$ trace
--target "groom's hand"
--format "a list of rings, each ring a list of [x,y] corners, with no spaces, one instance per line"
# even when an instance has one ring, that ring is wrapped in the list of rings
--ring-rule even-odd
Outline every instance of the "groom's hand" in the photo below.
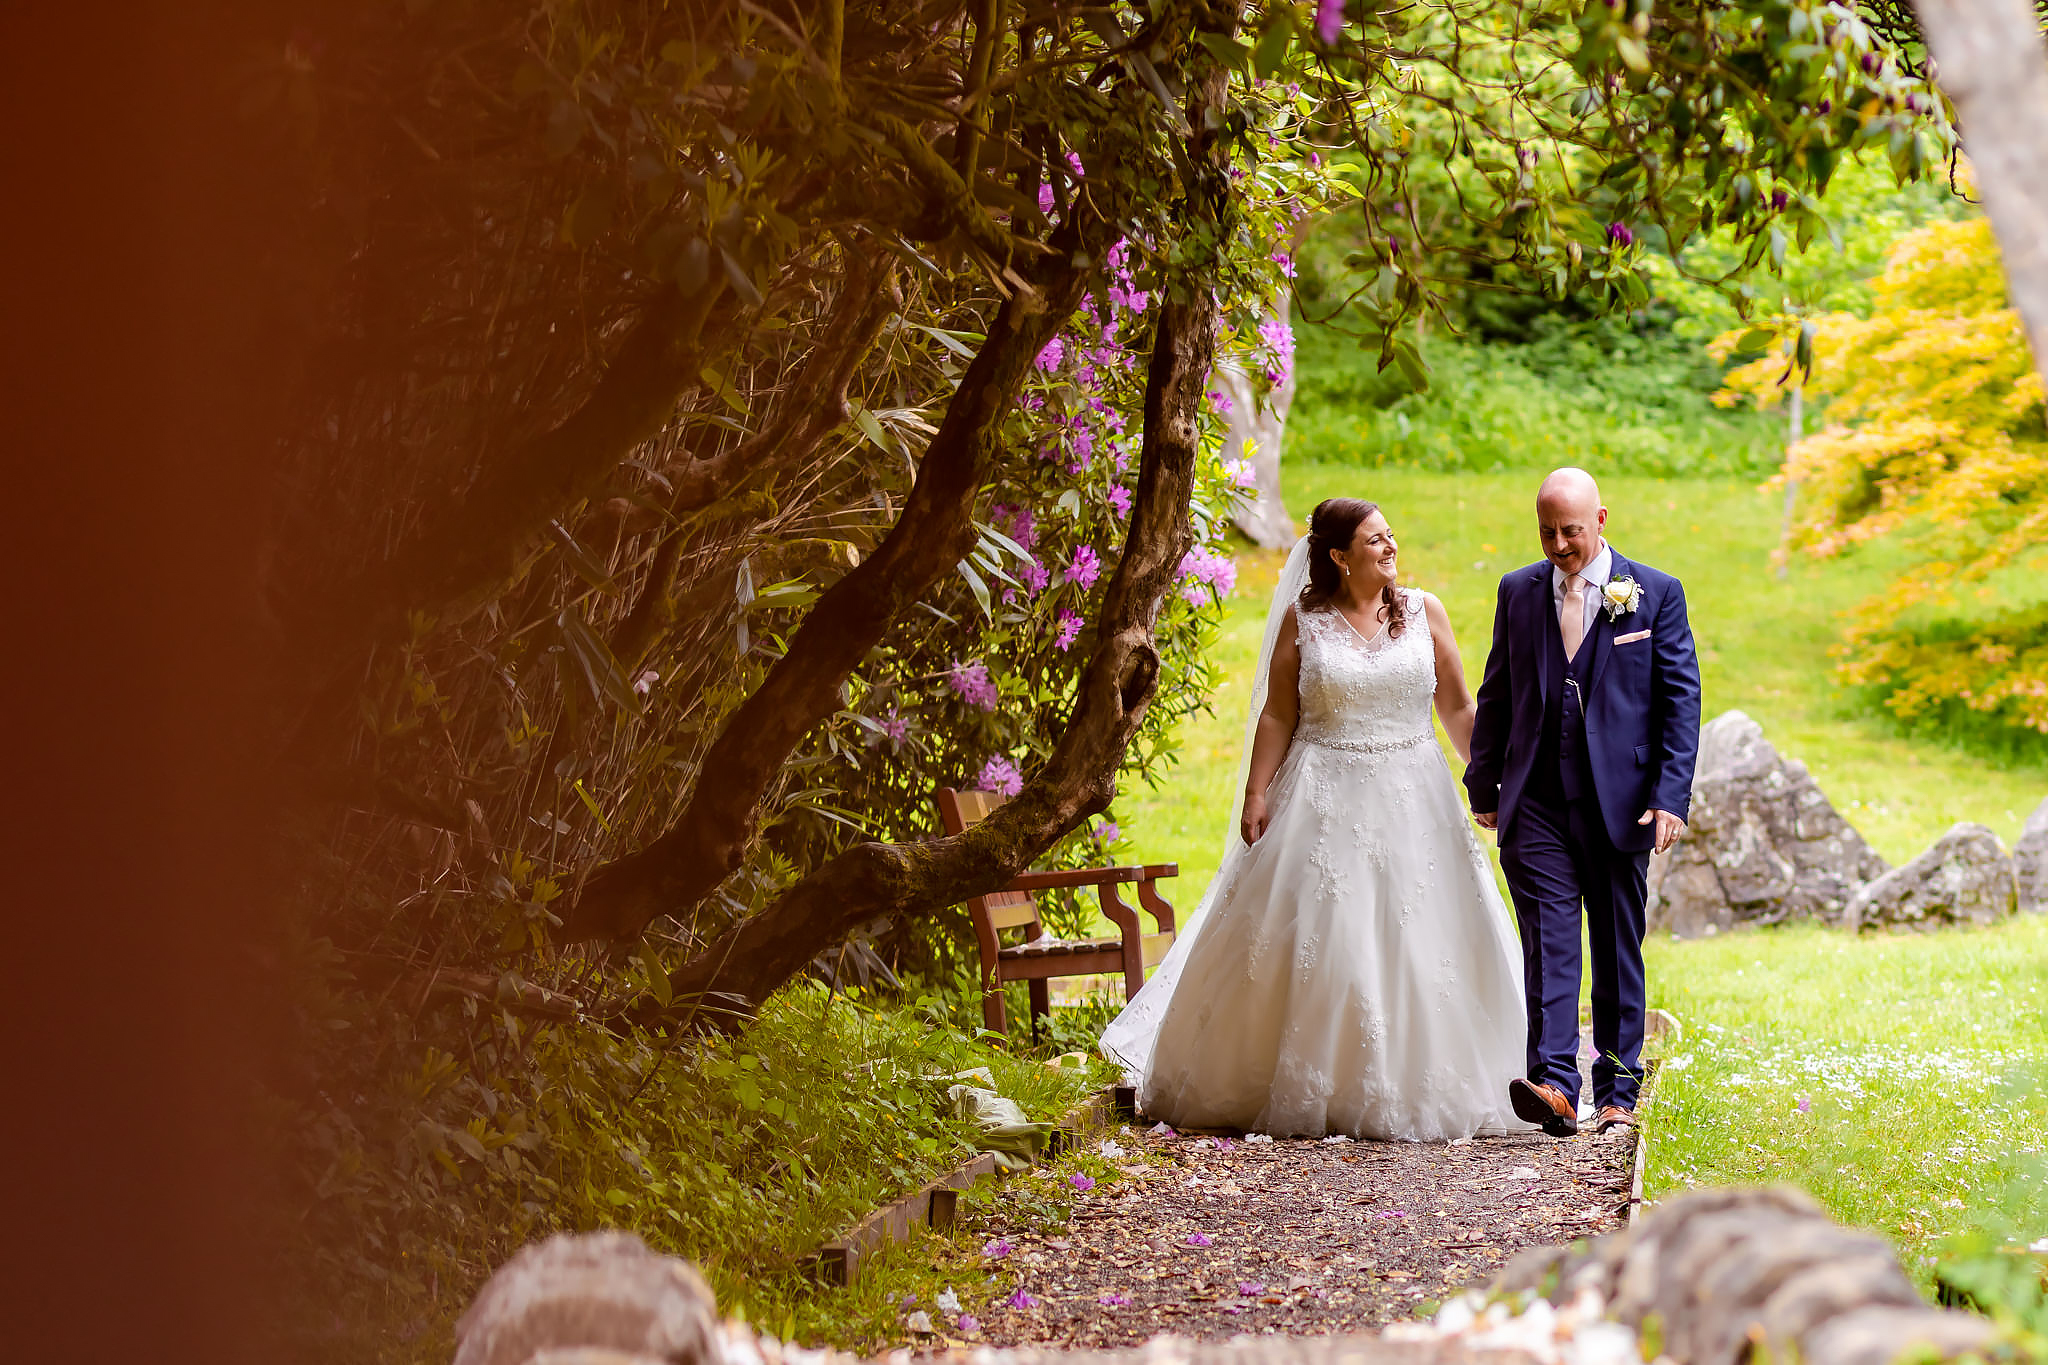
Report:
[[[1645,812],[1638,822],[1639,826],[1655,823],[1655,852],[1664,853],[1686,830],[1686,822],[1674,814],[1662,810],[1652,809]]]
[[[1474,812],[1473,817],[1474,821],[1482,828],[1490,830],[1497,830],[1498,824],[1498,812],[1488,812],[1482,813]]]

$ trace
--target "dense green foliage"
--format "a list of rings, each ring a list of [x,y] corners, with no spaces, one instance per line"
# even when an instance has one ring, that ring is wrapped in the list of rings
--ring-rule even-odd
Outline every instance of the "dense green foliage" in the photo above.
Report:
[[[1997,248],[1984,219],[1928,223],[1893,242],[1863,308],[1781,320],[1781,331],[1798,321],[1816,357],[1810,385],[1829,399],[1825,424],[1794,447],[1785,474],[1800,487],[1799,548],[1820,556],[1849,554],[1877,540],[1899,540],[1910,548],[1912,567],[1860,606],[1844,644],[1843,676],[1876,692],[1903,722],[2010,731],[2038,747],[2048,743],[2048,600],[2042,593],[2043,543],[2048,541],[2048,411],[2019,316],[2009,305]],[[1767,355],[1731,373],[1726,397],[1776,401],[1779,360]],[[1724,354],[1756,341],[1731,334],[1716,344]]]
[[[877,1205],[973,1153],[970,1126],[951,1118],[946,1092],[957,1072],[985,1066],[1000,1090],[1042,1121],[1057,1119],[1103,1078],[1095,1068],[1054,1068],[981,1042],[955,1016],[979,1017],[971,999],[958,1011],[939,996],[892,1004],[811,984],[779,995],[743,1040],[667,1042],[638,1036],[599,1047],[584,1029],[504,1020],[492,1034],[521,1055],[458,1058],[427,1046],[416,1069],[396,1075],[350,1049],[355,1033],[337,1029],[323,1073],[369,1089],[350,1119],[330,1112],[308,1127],[321,1179],[300,1286],[348,1285],[330,1320],[309,1326],[290,1354],[351,1361],[444,1358],[464,1290],[529,1237],[562,1227],[631,1226],[655,1245],[687,1255],[704,1268],[725,1308],[791,1337],[814,1335],[830,1297],[803,1267],[808,1255]],[[395,1171],[364,1161],[365,1149],[397,1155]]]
[[[1396,375],[1375,370],[1372,356],[1332,329],[1303,329],[1298,394],[1288,433],[1290,455],[1324,461],[1474,472],[1580,464],[1597,470],[1660,475],[1769,474],[1782,458],[1779,423],[1752,413],[1721,411],[1710,402],[1721,371],[1700,345],[1673,333],[1667,315],[1652,315],[1634,324],[1616,318],[1572,323],[1551,315],[1534,318],[1535,340],[1518,345],[1431,339],[1420,349],[1431,370],[1428,391],[1416,392]]]

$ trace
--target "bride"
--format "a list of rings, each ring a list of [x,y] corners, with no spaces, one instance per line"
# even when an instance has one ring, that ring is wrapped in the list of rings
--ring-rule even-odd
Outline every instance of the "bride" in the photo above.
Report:
[[[1431,700],[1461,758],[1468,758],[1475,709],[1444,608],[1432,594],[1396,587],[1396,539],[1374,503],[1341,497],[1320,503],[1289,558],[1273,600],[1253,696],[1242,814],[1202,906],[1155,975],[1104,1032],[1102,1050],[1137,1077],[1141,1112],[1183,1126],[1421,1141],[1521,1130],[1502,1097],[1522,1069],[1526,1030],[1520,955],[1512,926],[1430,723]]]

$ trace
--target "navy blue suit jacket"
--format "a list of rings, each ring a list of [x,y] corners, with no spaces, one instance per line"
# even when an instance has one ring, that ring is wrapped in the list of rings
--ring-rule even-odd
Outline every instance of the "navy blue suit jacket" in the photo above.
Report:
[[[1610,839],[1617,850],[1639,852],[1654,847],[1654,826],[1637,823],[1649,808],[1687,817],[1698,743],[1701,697],[1696,654],[1680,580],[1613,551],[1612,579],[1633,578],[1643,591],[1637,611],[1610,620],[1604,602],[1582,647],[1592,649],[1585,699],[1585,737],[1598,803]],[[1549,561],[1514,570],[1501,579],[1490,651],[1477,695],[1477,713],[1465,783],[1475,813],[1497,812],[1500,838],[1507,841],[1541,745],[1547,699],[1563,685],[1562,650],[1551,651],[1548,639],[1559,630]],[[1646,631],[1650,634],[1618,645],[1615,641]]]

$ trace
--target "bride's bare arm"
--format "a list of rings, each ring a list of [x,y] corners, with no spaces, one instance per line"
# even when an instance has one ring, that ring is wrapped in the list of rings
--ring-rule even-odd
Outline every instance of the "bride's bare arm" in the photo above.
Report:
[[[1256,726],[1249,765],[1240,832],[1246,843],[1255,843],[1267,828],[1266,791],[1285,756],[1298,719],[1298,680],[1300,659],[1294,607],[1290,606],[1275,641],[1265,702]]]
[[[1425,592],[1423,598],[1435,653],[1436,671],[1435,707],[1461,761],[1470,762],[1471,739],[1477,712],[1476,702],[1466,682],[1453,631],[1447,613],[1438,598]]]

